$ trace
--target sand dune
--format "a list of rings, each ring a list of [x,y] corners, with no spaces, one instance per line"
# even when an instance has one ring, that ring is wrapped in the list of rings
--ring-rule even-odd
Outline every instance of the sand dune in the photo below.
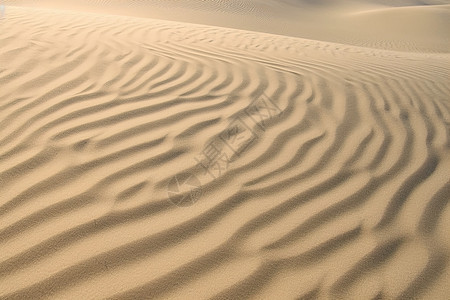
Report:
[[[449,7],[376,8],[351,14],[359,23],[386,16],[397,10],[410,17],[443,15],[429,49],[424,49],[425,30],[410,44],[398,39],[398,44],[381,48],[403,48],[399,51],[381,50],[375,36],[365,47],[234,29],[159,20],[37,8],[8,6],[0,25],[0,299],[209,299],[446,299],[450,293],[449,279],[450,119],[450,55],[441,50],[448,46],[448,40],[443,40]],[[198,162],[216,150],[227,156],[222,169],[204,169]],[[175,180],[190,184],[185,191],[172,190]],[[330,5],[326,2],[299,1],[298,5]],[[247,12],[248,2],[236,1],[232,4]],[[105,6],[113,1],[91,1]],[[367,1],[363,7],[381,6]],[[130,1],[129,8],[143,1]]]
[[[153,18],[250,30],[353,45],[383,49],[422,52],[449,52],[450,42],[448,31],[450,24],[450,0],[445,0],[307,0],[241,0],[225,1],[213,0],[209,1],[199,0],[141,0],[133,1],[111,0],[100,1],[84,0],[73,1],[55,0],[5,0],[12,5],[21,5],[45,8],[55,8]]]

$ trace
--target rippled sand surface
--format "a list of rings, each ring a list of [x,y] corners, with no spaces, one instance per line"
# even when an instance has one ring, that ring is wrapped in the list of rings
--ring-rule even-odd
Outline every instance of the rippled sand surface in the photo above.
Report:
[[[119,4],[130,9],[126,15],[101,14],[93,9],[101,5],[114,9],[120,1],[81,1],[83,8],[40,7],[33,1],[8,1],[0,25],[0,299],[423,299],[447,299],[449,294],[450,224],[450,65],[449,42],[444,36],[450,8],[445,1],[396,7],[381,7],[384,1],[366,0],[367,11],[351,12],[365,31],[376,18],[380,23],[379,32],[371,36],[325,35],[323,29],[308,32],[312,37],[277,35],[244,26],[240,29],[214,26],[203,19],[194,24],[137,17],[136,7],[160,7],[153,1],[123,1]],[[203,6],[192,0],[193,6],[179,8],[214,14],[253,15],[264,21],[260,1],[213,2]],[[329,1],[298,1],[296,9],[308,7],[314,17],[314,10],[348,11],[354,2],[329,7]],[[398,37],[397,18],[416,21],[417,36]],[[295,1],[282,1],[272,9],[279,11]]]

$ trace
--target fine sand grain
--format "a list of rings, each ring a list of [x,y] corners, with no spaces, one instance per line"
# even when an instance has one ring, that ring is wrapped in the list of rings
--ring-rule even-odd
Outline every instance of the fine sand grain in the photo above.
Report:
[[[132,10],[146,1],[110,1],[80,1],[80,7],[63,10],[37,7],[36,1],[7,1],[6,13],[0,20],[0,299],[360,299],[447,299],[450,294],[450,238],[450,91],[449,6],[443,0],[421,5],[411,1],[400,7],[387,7],[383,1],[340,1],[332,6],[328,1],[280,1],[273,9],[278,13],[288,5],[311,10],[307,24],[317,23],[317,30],[298,29],[294,37],[246,30],[258,25],[237,29],[217,21],[221,27],[136,17]],[[229,3],[227,14],[256,16],[263,21],[262,1],[235,1]],[[334,11],[334,19],[346,16],[339,26],[351,26],[356,34],[330,33],[319,15],[324,10]],[[112,10],[119,4],[129,9],[125,16],[95,13],[100,4]],[[190,11],[222,15],[224,10],[185,4]],[[411,24],[409,36],[400,37],[405,29],[395,24]],[[201,164],[217,153],[207,171]],[[226,0],[208,4],[223,6]],[[295,24],[286,16],[286,25]]]

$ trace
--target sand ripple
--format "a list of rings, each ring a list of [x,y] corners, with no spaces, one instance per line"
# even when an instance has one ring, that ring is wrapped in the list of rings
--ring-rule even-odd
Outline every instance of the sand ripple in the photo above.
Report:
[[[306,298],[425,298],[444,299],[448,293],[450,166],[449,56],[445,54],[424,54],[377,50],[229,29],[141,19],[19,8],[11,8],[0,24],[0,299],[85,299],[100,298],[131,299],[176,298],[185,299],[204,298],[233,299],[271,297],[275,299]],[[246,121],[256,138],[249,147],[233,156],[226,169],[215,179],[198,166],[196,157],[238,119]],[[202,182],[202,195],[194,205],[179,208],[170,201],[167,188],[172,178],[181,172],[195,175]],[[262,96],[279,109],[274,114],[258,120],[250,119],[247,108]]]

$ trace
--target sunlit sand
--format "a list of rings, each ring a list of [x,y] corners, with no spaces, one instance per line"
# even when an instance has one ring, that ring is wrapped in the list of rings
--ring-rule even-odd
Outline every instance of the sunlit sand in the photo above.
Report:
[[[0,1],[0,72],[0,299],[449,299],[450,222],[450,1],[400,1],[364,0],[176,1],[45,1]]]

